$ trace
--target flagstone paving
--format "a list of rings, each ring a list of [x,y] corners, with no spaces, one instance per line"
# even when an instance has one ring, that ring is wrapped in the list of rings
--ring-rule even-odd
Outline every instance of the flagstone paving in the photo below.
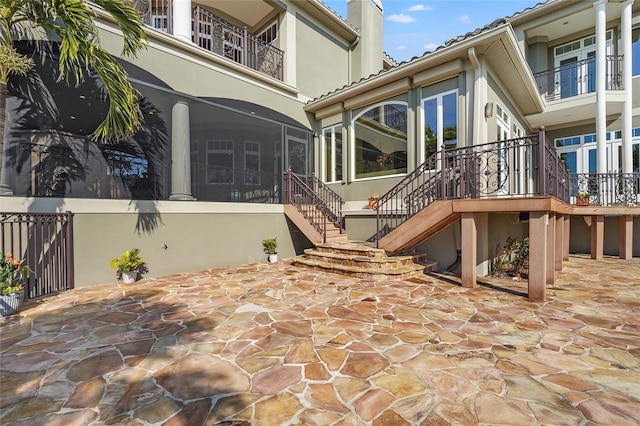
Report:
[[[378,282],[300,269],[285,262],[218,269],[145,280],[134,284],[110,284],[72,290],[40,302],[26,304],[17,315],[0,320],[0,424],[29,425],[215,425],[464,425],[477,424],[518,425],[627,425],[640,423],[640,261],[609,259],[598,261],[573,256],[548,290],[546,303],[531,303],[522,296],[485,287],[468,289],[428,276],[402,281]],[[527,290],[524,283],[508,283],[510,289]]]

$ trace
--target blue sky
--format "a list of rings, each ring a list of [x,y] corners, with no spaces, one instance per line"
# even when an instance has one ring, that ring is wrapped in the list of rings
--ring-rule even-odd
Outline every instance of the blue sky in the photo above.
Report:
[[[495,0],[491,1],[475,0],[439,0],[435,1],[403,0],[382,0],[384,11],[384,51],[399,62],[406,61],[415,56],[420,56],[426,51],[430,51],[443,44],[450,37],[461,35],[490,23],[500,17],[508,16],[532,6],[542,1],[530,0]],[[322,0],[325,4],[346,19],[346,0]]]

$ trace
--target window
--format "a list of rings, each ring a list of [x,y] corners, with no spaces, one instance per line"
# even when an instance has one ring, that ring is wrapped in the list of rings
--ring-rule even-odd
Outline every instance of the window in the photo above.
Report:
[[[342,125],[327,128],[323,130],[324,158],[324,174],[323,179],[328,182],[342,181]]]
[[[365,111],[354,120],[355,141],[354,166],[356,179],[375,177],[406,173],[407,169],[407,105],[402,103],[388,103],[374,106]]]
[[[261,185],[260,178],[260,144],[257,142],[245,141],[245,148],[244,155],[245,162],[244,166],[245,170],[245,184],[250,185]]]
[[[278,32],[278,25],[277,21],[275,21],[261,32],[257,36],[257,38],[266,44],[270,44],[277,38]]]
[[[457,129],[457,113],[458,106],[457,101],[458,93],[456,89],[455,91],[445,93],[429,98],[423,99],[424,129],[424,136],[425,140],[424,149],[424,158],[425,160],[435,152],[443,145],[448,149],[455,148],[458,146]]]
[[[234,184],[233,170],[234,162],[233,140],[207,140],[207,151],[206,155],[207,163],[207,184]]]

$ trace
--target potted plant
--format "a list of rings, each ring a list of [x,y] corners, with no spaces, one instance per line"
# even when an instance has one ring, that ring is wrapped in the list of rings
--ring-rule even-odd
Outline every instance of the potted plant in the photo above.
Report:
[[[126,251],[123,254],[121,258],[113,257],[110,264],[112,269],[116,269],[117,278],[125,283],[134,283],[138,278],[138,276],[148,272],[148,269],[145,262],[140,256],[140,250],[136,248]]]
[[[587,192],[579,192],[576,198],[576,205],[581,206],[588,206],[589,204],[589,193]]]
[[[277,254],[277,243],[276,238],[269,238],[262,240],[263,250],[268,256],[269,263],[275,263],[278,261]]]
[[[377,207],[377,203],[380,198],[380,195],[378,194],[373,194],[368,197],[368,208],[371,209],[376,209]]]
[[[0,316],[6,316],[15,313],[20,307],[24,298],[24,285],[22,279],[28,277],[32,271],[29,266],[25,265],[23,261],[14,258],[12,253],[7,253],[2,255],[0,262]]]

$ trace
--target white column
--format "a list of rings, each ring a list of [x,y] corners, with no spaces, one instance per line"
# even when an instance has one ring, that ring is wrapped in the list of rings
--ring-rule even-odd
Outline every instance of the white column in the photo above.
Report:
[[[179,101],[172,107],[171,156],[171,192],[169,198],[171,200],[194,200],[191,194],[190,150],[190,137],[189,106],[185,102]]]
[[[191,0],[173,0],[173,32],[174,36],[185,41],[192,42],[192,11]]]
[[[625,94],[625,100],[623,105],[622,118],[622,154],[623,159],[622,170],[623,173],[633,173],[632,148],[632,50],[632,10],[633,0],[628,0],[623,3],[622,10],[621,27],[623,58],[622,81]]]
[[[606,62],[606,6],[607,0],[600,0],[594,4],[595,7],[596,33],[596,118],[597,158],[597,173],[608,173],[606,159]]]

